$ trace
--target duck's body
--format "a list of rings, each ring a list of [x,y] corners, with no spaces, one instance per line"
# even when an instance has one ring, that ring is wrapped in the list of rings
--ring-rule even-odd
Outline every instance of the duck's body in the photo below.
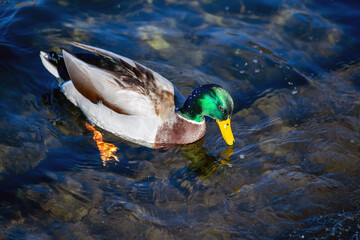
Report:
[[[97,54],[85,57],[74,55],[62,49],[63,59],[63,64],[61,59],[52,59],[48,54],[41,52],[40,57],[45,67],[56,77],[71,80],[61,84],[61,89],[65,95],[72,103],[80,108],[92,123],[127,140],[153,148],[157,148],[171,145],[186,144],[194,142],[202,138],[206,131],[206,125],[203,117],[188,117],[194,112],[190,108],[191,101],[187,100],[188,105],[183,107],[180,111],[175,111],[174,96],[180,97],[178,92],[170,82],[159,74],[144,66],[129,59],[105,50],[73,42],[73,45]],[[195,90],[192,96],[196,95]]]
[[[197,141],[203,137],[206,131],[206,126],[205,121],[200,123],[187,120],[176,113],[167,117],[167,119],[162,119],[159,115],[150,116],[139,114],[134,115],[120,114],[108,107],[104,105],[101,101],[95,104],[90,101],[77,91],[72,81],[68,81],[61,85],[61,89],[65,95],[74,105],[79,107],[91,122],[99,127],[117,135],[129,141],[137,143],[152,148],[157,148],[171,145],[186,144]]]

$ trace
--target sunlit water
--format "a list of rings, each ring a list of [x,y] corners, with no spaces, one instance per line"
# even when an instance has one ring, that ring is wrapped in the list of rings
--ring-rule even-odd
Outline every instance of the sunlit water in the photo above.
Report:
[[[42,0],[25,2],[0,0],[0,238],[17,239],[299,239],[360,239],[360,27],[360,4],[356,1],[288,1],[284,0],[234,1],[212,0],[190,1],[71,1],[67,0],[51,1]],[[59,50],[60,46],[71,50],[68,41],[76,41],[110,50],[133,59],[153,69],[169,79],[185,96],[202,83],[217,83],[229,90],[235,101],[235,111],[232,118],[232,127],[236,141],[233,147],[227,147],[214,121],[207,120],[208,131],[203,139],[191,145],[159,150],[153,150],[130,143],[100,129],[106,141],[116,145],[119,162],[111,161],[104,166],[91,133],[85,128],[86,117],[62,95],[56,81],[43,67],[38,56],[40,50]]]

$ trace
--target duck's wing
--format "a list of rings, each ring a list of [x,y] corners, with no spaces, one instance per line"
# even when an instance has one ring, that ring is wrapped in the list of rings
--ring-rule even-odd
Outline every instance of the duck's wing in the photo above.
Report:
[[[159,74],[146,67],[127,58],[105,50],[78,43],[72,43],[73,45],[89,51],[103,57],[110,62],[111,67],[97,66],[86,62],[63,49],[63,55],[67,71],[76,89],[85,97],[94,103],[101,101],[104,105],[120,114],[135,115],[158,116],[162,118],[174,112],[174,87],[170,82]]]

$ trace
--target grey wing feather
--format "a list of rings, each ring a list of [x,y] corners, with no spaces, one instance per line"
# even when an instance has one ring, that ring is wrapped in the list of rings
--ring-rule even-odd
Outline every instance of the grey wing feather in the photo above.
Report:
[[[100,69],[97,67],[86,63],[70,53],[64,50],[63,49],[63,54],[66,67],[70,77],[76,89],[85,97],[94,103],[101,102],[109,108],[120,114],[132,115],[136,114],[143,115],[148,115],[152,116],[156,113],[155,108],[149,97],[119,85],[114,78],[114,74],[106,70]]]
[[[87,45],[74,42],[75,43],[70,43],[75,46],[105,57],[118,64],[121,69],[119,72],[113,72],[106,70],[102,70],[112,76],[113,82],[117,83],[120,88],[128,88],[135,92],[140,94],[152,103],[156,114],[162,117],[166,117],[170,114],[173,114],[175,108],[174,101],[174,87],[169,81],[156,72],[132,60],[109,51]]]

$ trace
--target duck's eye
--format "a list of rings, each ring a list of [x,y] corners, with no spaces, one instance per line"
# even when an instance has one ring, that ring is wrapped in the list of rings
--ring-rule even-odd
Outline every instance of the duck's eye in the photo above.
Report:
[[[219,105],[218,108],[223,114],[224,112],[224,108],[223,107]]]

